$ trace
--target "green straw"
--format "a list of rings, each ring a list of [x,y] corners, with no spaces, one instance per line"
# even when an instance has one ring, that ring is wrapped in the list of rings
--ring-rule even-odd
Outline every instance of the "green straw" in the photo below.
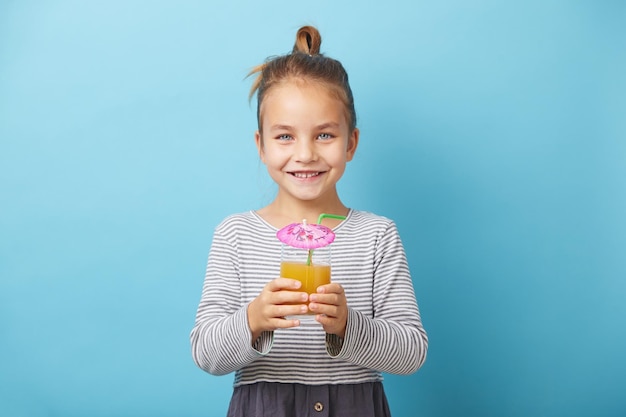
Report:
[[[321,224],[322,220],[325,218],[337,219],[344,220],[346,219],[346,216],[337,215],[331,214],[322,213],[318,218],[317,224]]]
[[[344,220],[346,219],[346,216],[336,215],[332,214],[322,213],[318,218],[317,224],[321,224],[322,220],[326,218]],[[309,249],[308,252],[307,261],[306,266],[310,266],[312,262],[312,259],[313,249]]]

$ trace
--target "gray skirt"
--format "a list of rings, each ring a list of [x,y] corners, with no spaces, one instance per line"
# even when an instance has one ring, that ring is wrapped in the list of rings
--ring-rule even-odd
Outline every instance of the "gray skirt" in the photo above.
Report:
[[[228,411],[227,417],[390,417],[390,413],[382,382],[375,382],[358,384],[326,385],[315,386],[311,385],[259,382],[257,383],[235,387]]]

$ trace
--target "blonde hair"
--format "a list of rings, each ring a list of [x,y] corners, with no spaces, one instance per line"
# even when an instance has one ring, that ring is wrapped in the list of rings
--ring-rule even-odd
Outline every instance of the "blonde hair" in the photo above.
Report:
[[[354,106],[354,101],[347,74],[342,64],[337,60],[327,57],[320,53],[321,35],[315,27],[309,26],[303,26],[297,31],[295,44],[291,53],[266,60],[263,64],[258,65],[251,70],[248,76],[257,74],[250,91],[249,98],[250,100],[256,92],[257,98],[257,118],[259,129],[261,131],[261,105],[267,93],[273,87],[290,79],[299,79],[319,83],[324,86],[344,104],[350,132],[356,128],[356,114]]]

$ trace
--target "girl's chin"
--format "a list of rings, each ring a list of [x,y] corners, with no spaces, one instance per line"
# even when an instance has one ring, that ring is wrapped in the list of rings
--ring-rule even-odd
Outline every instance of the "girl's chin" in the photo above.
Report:
[[[321,191],[323,190],[317,190],[308,192],[304,192],[301,190],[294,190],[286,193],[293,199],[298,201],[307,203],[320,202],[326,202],[334,196],[337,194],[333,192],[329,192],[329,190]]]

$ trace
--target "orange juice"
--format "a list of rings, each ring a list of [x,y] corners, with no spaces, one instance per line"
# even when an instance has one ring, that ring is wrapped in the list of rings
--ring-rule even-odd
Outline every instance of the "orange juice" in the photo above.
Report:
[[[307,265],[306,262],[288,261],[281,261],[280,276],[285,278],[289,278],[299,280],[302,284],[301,288],[297,291],[303,291],[309,293],[309,294],[316,293],[319,286],[330,283],[331,269],[330,265],[320,264],[315,264]]]

